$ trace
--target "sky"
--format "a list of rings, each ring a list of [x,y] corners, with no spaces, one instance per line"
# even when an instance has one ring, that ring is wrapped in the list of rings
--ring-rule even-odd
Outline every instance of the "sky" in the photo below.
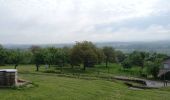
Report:
[[[95,42],[120,41],[118,42],[149,41],[159,41],[166,40],[170,39],[170,0],[0,0],[0,44],[44,44],[67,43],[73,43],[76,41],[83,41],[85,40]]]

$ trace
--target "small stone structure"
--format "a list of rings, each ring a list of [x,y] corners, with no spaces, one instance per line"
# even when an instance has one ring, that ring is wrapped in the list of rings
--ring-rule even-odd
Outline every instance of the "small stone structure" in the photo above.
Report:
[[[17,85],[17,70],[15,69],[0,69],[0,87],[6,87],[13,86]]]

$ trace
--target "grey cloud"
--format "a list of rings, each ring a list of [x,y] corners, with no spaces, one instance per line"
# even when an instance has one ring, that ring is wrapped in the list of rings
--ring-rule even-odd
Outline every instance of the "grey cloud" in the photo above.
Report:
[[[110,0],[106,1],[102,0],[95,0],[91,1],[83,0],[55,0],[51,1],[47,0],[42,0],[41,2],[38,0],[0,0],[0,43],[11,43],[9,42],[18,43],[47,43],[70,42],[83,40],[100,41],[113,41],[111,40],[120,41],[134,41],[140,33],[141,41],[148,40],[154,40],[165,39],[169,36],[168,32],[170,27],[169,23],[170,19],[170,8],[168,5],[168,0],[163,1],[161,0],[150,0],[146,1],[140,0],[139,1],[133,0],[128,1],[126,0],[116,1],[118,0]],[[154,28],[150,29],[155,25],[155,29],[161,27],[157,33],[157,38],[146,38],[146,36],[152,36],[156,32]],[[128,37],[129,35],[133,35],[132,37]],[[122,38],[126,36],[128,38]]]

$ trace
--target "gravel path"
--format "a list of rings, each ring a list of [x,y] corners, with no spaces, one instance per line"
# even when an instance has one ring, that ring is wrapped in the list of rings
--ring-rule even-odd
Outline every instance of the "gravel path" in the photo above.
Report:
[[[150,87],[156,87],[157,88],[164,87],[164,82],[160,81],[155,81],[149,80],[145,80],[147,86]],[[170,83],[167,83],[167,86],[170,86]]]
[[[132,81],[140,81],[145,83],[147,87],[159,88],[164,87],[164,82],[162,81],[156,81],[144,79],[131,77],[119,76],[115,76],[114,78],[119,80]],[[170,84],[168,81],[167,86],[170,86]]]

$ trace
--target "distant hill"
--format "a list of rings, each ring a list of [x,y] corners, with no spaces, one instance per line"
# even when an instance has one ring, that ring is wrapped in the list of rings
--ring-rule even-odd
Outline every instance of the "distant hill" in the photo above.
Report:
[[[56,47],[60,48],[65,47],[71,47],[75,44],[7,44],[3,45],[4,48],[11,49],[28,49],[32,46],[38,46],[42,48],[51,47]]]
[[[158,41],[154,42],[115,42],[99,43],[95,44],[99,47],[110,46],[115,48],[116,49],[126,52],[131,52],[135,50],[142,51],[151,52],[155,52],[162,53],[170,55],[170,41]]]
[[[142,51],[153,52],[164,53],[170,55],[170,41],[158,41],[154,42],[106,42],[96,43],[94,44],[98,47],[110,46],[116,49],[120,50],[124,52],[131,52],[135,50]],[[7,44],[2,46],[9,49],[27,49],[31,47],[33,45],[21,44],[23,45],[11,44]],[[43,48],[46,47],[56,47],[60,48],[65,47],[71,47],[75,44],[67,43],[69,44],[45,44],[37,45]]]

